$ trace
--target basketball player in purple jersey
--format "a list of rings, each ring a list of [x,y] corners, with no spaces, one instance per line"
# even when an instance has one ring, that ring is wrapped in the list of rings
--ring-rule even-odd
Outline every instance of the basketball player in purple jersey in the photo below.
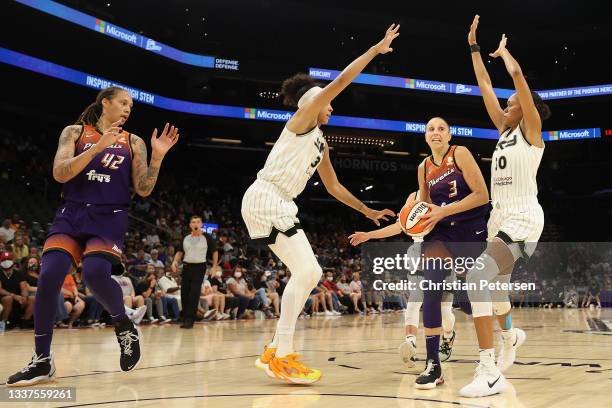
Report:
[[[425,226],[433,225],[433,229],[425,236],[422,248],[424,258],[477,257],[485,247],[489,199],[488,190],[480,169],[467,148],[449,144],[451,137],[449,125],[444,119],[435,116],[427,123],[425,137],[432,153],[418,166],[419,197],[430,205],[431,211],[422,218],[426,220]],[[441,369],[439,353],[442,328],[442,290],[424,290],[423,295],[423,320],[425,328],[427,355],[426,369],[415,379],[415,387],[421,389],[432,389],[444,382]],[[401,230],[398,223],[376,231],[355,233],[349,237],[353,246],[374,238],[382,238],[399,234]],[[433,283],[442,282],[447,276],[448,271],[426,267],[424,271],[424,279]],[[466,246],[452,244],[469,242],[482,243],[471,248]],[[406,205],[412,207],[418,200],[408,198]],[[452,338],[446,340],[452,343],[454,336],[454,331]],[[463,302],[462,307],[469,305]],[[467,307],[466,312],[472,313]]]
[[[159,138],[155,129],[151,138],[152,152],[151,162],[147,165],[147,150],[145,142],[139,137],[121,129],[130,115],[133,103],[129,93],[120,87],[109,87],[99,92],[95,102],[88,106],[79,118],[76,125],[66,127],[61,134],[53,166],[53,179],[63,184],[63,203],[57,212],[44,245],[40,274],[35,301],[35,353],[30,364],[7,380],[7,387],[26,386],[51,381],[55,374],[53,356],[50,351],[57,301],[65,275],[82,261],[83,277],[87,286],[112,317],[121,352],[120,365],[122,371],[131,371],[138,365],[141,356],[138,330],[126,316],[120,287],[111,277],[111,269],[120,262],[124,238],[128,225],[128,210],[131,201],[130,184],[142,198],[150,195],[156,183],[162,160],[171,147],[175,145],[179,138],[178,129],[167,124]]]

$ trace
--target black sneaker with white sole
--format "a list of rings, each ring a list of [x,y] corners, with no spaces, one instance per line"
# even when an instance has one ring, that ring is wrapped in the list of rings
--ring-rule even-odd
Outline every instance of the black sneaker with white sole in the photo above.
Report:
[[[420,389],[432,389],[439,385],[444,384],[444,379],[442,373],[440,362],[436,363],[431,359],[427,360],[426,369],[416,378],[415,383],[415,388]]]
[[[53,381],[56,369],[53,360],[52,353],[48,357],[44,357],[41,355],[34,354],[31,361],[24,369],[9,377],[6,383],[7,387],[18,387],[29,386]]]
[[[447,361],[451,356],[452,352],[452,349],[456,334],[454,330],[453,329],[452,335],[450,338],[446,338],[442,335],[442,341],[440,345],[439,352],[439,358],[441,362]]]
[[[137,367],[141,359],[141,354],[139,333],[132,321],[127,318],[125,319],[117,323],[116,322],[115,331],[119,345],[121,350],[120,363],[121,370],[125,372],[131,371]]]

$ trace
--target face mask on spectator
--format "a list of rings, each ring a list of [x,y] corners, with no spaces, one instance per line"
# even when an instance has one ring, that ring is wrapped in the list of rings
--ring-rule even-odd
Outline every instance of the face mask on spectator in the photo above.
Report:
[[[30,264],[32,265],[28,265],[28,270],[33,271],[37,271],[39,269],[39,265],[37,264]]]
[[[217,271],[215,274],[216,277],[220,278],[222,275],[222,271]]]
[[[269,277],[271,275],[271,271],[265,271],[264,275],[266,276],[264,277]]]
[[[234,275],[235,278],[238,279],[242,276],[242,273],[240,272],[235,272]]]
[[[328,281],[332,282],[333,281],[333,277],[329,276],[327,278]]]

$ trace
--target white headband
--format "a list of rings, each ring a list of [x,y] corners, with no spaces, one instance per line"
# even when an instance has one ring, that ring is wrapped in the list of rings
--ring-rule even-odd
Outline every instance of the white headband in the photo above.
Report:
[[[300,108],[304,105],[312,98],[318,94],[324,89],[318,86],[313,86],[315,87],[310,88],[299,100],[297,104],[298,108]]]

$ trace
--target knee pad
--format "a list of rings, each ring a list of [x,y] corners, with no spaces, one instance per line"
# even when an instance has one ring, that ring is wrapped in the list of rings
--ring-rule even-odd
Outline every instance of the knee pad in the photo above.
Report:
[[[452,311],[452,302],[441,302],[441,308],[442,326],[445,331],[451,331],[454,326],[455,321],[455,317]]]
[[[508,313],[511,309],[511,305],[509,301],[506,301],[502,302],[493,302],[492,304],[493,312],[497,315],[504,315]]]
[[[419,314],[422,302],[408,302],[407,306],[404,312],[405,325],[409,327],[409,325],[418,327],[419,323]]]
[[[492,303],[490,302],[472,302],[471,305],[472,313],[474,318],[488,316],[492,316],[493,314],[493,310]]]

